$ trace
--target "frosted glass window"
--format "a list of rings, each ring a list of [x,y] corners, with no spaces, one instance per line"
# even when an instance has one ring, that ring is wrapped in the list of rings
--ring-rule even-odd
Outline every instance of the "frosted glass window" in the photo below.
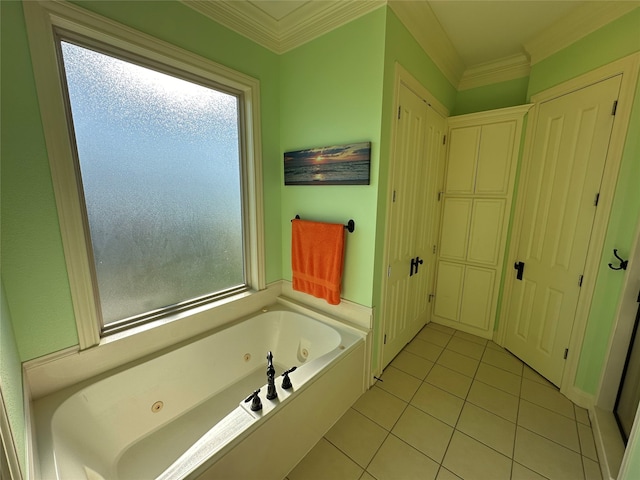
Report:
[[[239,123],[239,97],[61,40],[61,49],[87,217],[103,322],[106,327],[213,298],[245,287]]]

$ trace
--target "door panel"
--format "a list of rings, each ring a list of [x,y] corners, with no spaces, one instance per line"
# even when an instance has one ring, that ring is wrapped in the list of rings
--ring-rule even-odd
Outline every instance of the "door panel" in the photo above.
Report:
[[[489,327],[489,323],[492,315],[493,294],[495,275],[495,270],[470,266],[466,266],[464,277],[464,287],[460,309],[460,323],[485,330]]]
[[[468,198],[446,198],[444,201],[441,240],[441,257],[454,260],[464,261],[467,254],[467,246],[469,235],[469,226],[472,210],[472,199]]]
[[[557,386],[561,383],[564,366],[564,353],[568,345],[580,291],[579,283],[584,267],[595,214],[594,198],[600,187],[614,117],[610,114],[612,106],[618,95],[621,77],[617,76],[563,96],[540,104],[526,184],[521,186],[524,202],[522,229],[518,239],[518,261],[525,263],[524,280],[514,282],[510,300],[505,346]]]
[[[444,171],[444,156],[445,150],[442,140],[446,132],[446,120],[429,107],[427,111],[425,158],[421,163],[422,168],[418,175],[419,187],[423,194],[417,210],[416,229],[416,254],[424,263],[420,264],[419,271],[412,277],[414,284],[415,297],[414,310],[409,313],[410,318],[414,319],[411,331],[415,334],[430,320],[431,306],[429,302],[429,294],[433,292],[433,284],[435,280],[436,262],[436,251],[434,247],[437,243],[440,221],[439,205],[437,201],[438,193],[442,190]]]
[[[514,138],[516,127],[516,121],[506,122],[482,126],[480,143],[479,156],[476,178],[475,193],[480,194],[505,195],[508,189],[512,154],[515,147]]]
[[[467,261],[486,264],[495,266],[498,262],[499,250],[501,246],[502,228],[504,218],[505,204],[505,200],[499,199],[477,199],[473,201],[472,219],[470,229],[469,244],[467,256]]]
[[[522,282],[522,294],[517,298],[517,302],[513,306],[516,314],[511,322],[515,334],[522,341],[526,342],[530,335],[530,331],[534,302],[536,298],[536,292],[537,286],[536,282],[525,278]]]
[[[436,298],[436,302],[434,308],[434,315],[453,321],[458,321],[460,301],[462,292],[462,287],[464,276],[464,265],[444,261],[440,261],[438,266]]]
[[[462,194],[473,193],[475,181],[475,167],[477,158],[478,146],[480,139],[480,127],[464,127],[451,130],[450,148],[449,152],[447,174],[445,185],[445,191],[449,194]]]

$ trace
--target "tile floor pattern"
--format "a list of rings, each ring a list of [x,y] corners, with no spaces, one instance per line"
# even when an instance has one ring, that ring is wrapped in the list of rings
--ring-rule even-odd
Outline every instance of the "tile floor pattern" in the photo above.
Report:
[[[552,385],[515,357],[493,342],[432,323],[425,327],[385,370],[380,381],[361,397],[288,475],[287,480],[457,480],[533,480],[537,479],[566,480],[602,480],[588,412],[574,405]]]

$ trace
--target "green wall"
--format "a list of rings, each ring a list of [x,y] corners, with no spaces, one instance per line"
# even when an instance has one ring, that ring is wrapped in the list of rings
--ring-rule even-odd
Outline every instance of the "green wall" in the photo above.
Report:
[[[638,51],[640,42],[639,28],[640,24],[640,8],[636,8],[631,12],[610,23],[553,55],[532,66],[529,81],[528,98],[537,93],[577,76]]]
[[[0,280],[0,390],[5,406],[9,420],[10,427],[18,457],[21,470],[26,479],[26,430],[24,418],[24,409],[22,375],[22,370],[12,325],[10,312],[6,300],[3,284]]]
[[[370,186],[285,186],[282,178],[282,263],[283,278],[291,281],[291,226],[289,220],[298,214],[303,218],[341,223],[345,223],[350,219],[355,220],[355,232],[347,235],[342,295],[345,299],[371,307],[377,213],[376,206],[377,193],[380,183],[380,117],[383,82],[383,61],[386,8],[380,8],[297,48],[282,55],[280,97],[281,101],[280,136],[281,152],[367,141],[372,141]],[[282,155],[278,164],[282,172]]]
[[[0,232],[2,273],[9,307],[12,313],[13,327],[21,359],[25,360],[76,344],[77,336],[50,172],[41,123],[21,2],[0,2],[1,14],[1,96],[2,100],[1,119],[1,182],[0,197],[1,227]]]
[[[0,2],[2,10],[2,121],[1,260],[8,304],[12,314],[14,331],[21,360],[24,361],[78,344],[77,335],[48,160],[44,140],[21,2]],[[265,229],[267,283],[282,279],[280,211],[281,166],[279,138],[279,56],[216,23],[176,1],[140,2],[89,2],[76,2],[90,10],[259,79],[261,86]]]
[[[459,115],[526,104],[529,76],[524,77],[460,91],[457,93],[455,107],[452,112],[452,115]]]
[[[610,270],[607,265],[613,260],[612,252],[615,247],[624,255],[629,253],[635,235],[640,213],[640,141],[637,134],[640,130],[640,84],[636,92],[616,190],[587,326],[575,385],[586,393],[595,394],[598,387],[624,278],[623,273]],[[640,51],[640,7],[533,66],[530,76],[528,97],[572,78],[636,52]]]

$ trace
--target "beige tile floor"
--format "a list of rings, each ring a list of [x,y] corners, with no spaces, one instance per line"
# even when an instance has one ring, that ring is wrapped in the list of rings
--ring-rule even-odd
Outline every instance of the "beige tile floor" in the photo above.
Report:
[[[288,475],[287,480],[407,480],[411,479],[432,480],[499,480],[503,479],[602,480],[588,412],[574,405],[553,386],[515,357],[491,341],[435,324],[428,324],[385,370],[380,381],[361,397]]]

